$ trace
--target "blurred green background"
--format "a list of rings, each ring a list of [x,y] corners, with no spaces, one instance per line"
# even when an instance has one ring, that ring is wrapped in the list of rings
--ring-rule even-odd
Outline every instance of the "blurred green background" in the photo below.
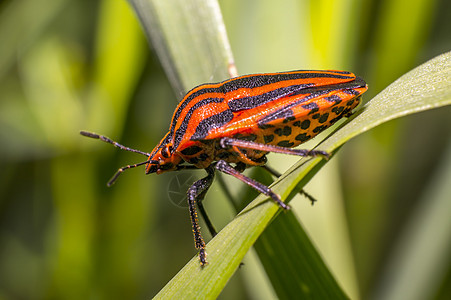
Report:
[[[154,52],[149,46],[133,11],[125,0],[88,1],[44,0],[5,0],[0,3],[0,286],[0,299],[125,299],[148,298],[156,294],[195,253],[186,205],[182,201],[186,185],[204,172],[144,176],[144,169],[130,170],[110,189],[105,184],[118,167],[143,160],[135,154],[122,152],[108,145],[81,137],[78,132],[83,129],[104,134],[134,148],[149,152],[166,132],[174,109],[183,94],[172,89]],[[387,123],[351,141],[306,187],[320,201],[312,208],[305,199],[293,199],[292,205],[339,282],[351,298],[374,299],[451,299],[451,243],[450,212],[434,209],[436,203],[451,202],[451,108],[445,107]],[[363,99],[368,100],[405,72],[433,57],[451,49],[451,2],[445,0],[325,1],[251,1],[219,0],[237,68],[240,74],[301,69],[341,69],[353,71],[367,80],[370,89]],[[222,293],[222,298],[257,299],[274,297],[271,286],[252,252]],[[205,201],[216,227],[222,228],[235,214],[216,183]],[[271,154],[269,164],[283,171],[297,160]]]

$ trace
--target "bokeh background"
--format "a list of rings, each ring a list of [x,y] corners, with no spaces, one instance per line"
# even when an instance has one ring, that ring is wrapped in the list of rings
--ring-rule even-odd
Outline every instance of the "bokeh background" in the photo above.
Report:
[[[55,0],[3,0],[0,4],[0,299],[125,299],[148,298],[156,294],[195,253],[187,210],[183,200],[186,184],[203,175],[202,171],[187,173],[144,176],[144,169],[129,170],[111,189],[104,185],[119,167],[144,160],[139,155],[122,152],[108,145],[81,137],[78,132],[83,129],[105,134],[129,146],[150,152],[167,130],[173,110],[183,95],[172,89],[131,8],[125,0],[79,1]],[[320,201],[312,208],[305,199],[294,199],[292,205],[339,282],[352,298],[379,299],[408,295],[413,290],[417,299],[450,299],[451,292],[451,231],[444,218],[451,219],[451,213],[429,215],[429,208],[444,201],[451,202],[449,182],[451,169],[451,108],[445,107],[387,123],[351,141],[306,187]],[[351,70],[367,80],[370,88],[363,101],[368,100],[405,72],[435,56],[451,49],[451,2],[445,0],[323,1],[253,1],[221,0],[220,5],[239,74],[300,69],[338,69]],[[256,257],[251,253],[245,260],[246,265],[236,273],[222,294],[222,298],[258,299],[275,297]],[[217,228],[224,226],[236,214],[216,183],[205,200]],[[270,155],[270,165],[282,171],[297,160]],[[411,250],[418,242],[424,247],[415,252]],[[421,281],[421,293],[411,287]],[[236,190],[239,185],[233,180],[228,183]]]

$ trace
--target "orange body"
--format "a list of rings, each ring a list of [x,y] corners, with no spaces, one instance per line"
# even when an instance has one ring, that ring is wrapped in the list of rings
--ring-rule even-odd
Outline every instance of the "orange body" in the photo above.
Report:
[[[319,150],[290,149],[315,136],[344,116],[348,114],[359,104],[361,95],[367,90],[367,85],[362,79],[349,72],[341,71],[294,71],[278,73],[247,75],[227,80],[220,83],[200,85],[187,93],[174,112],[169,131],[150,154],[142,151],[126,147],[104,136],[84,131],[80,134],[89,137],[102,140],[124,150],[141,154],[149,157],[146,161],[120,168],[107,185],[112,185],[123,171],[146,164],[146,174],[185,169],[192,167],[205,169],[207,173],[206,177],[196,181],[187,191],[187,198],[195,245],[199,252],[200,265],[204,267],[207,263],[206,246],[199,227],[197,207],[213,236],[216,232],[203,207],[202,201],[213,181],[216,170],[231,175],[271,198],[283,209],[290,209],[279,196],[268,187],[240,173],[248,166],[265,165],[267,152],[274,152],[302,156],[318,156],[329,157],[329,153]],[[307,196],[314,203],[313,197]],[[228,163],[236,163],[234,167]]]
[[[218,144],[221,138],[228,137],[246,140],[264,144],[291,148],[297,146],[313,137],[347,114],[359,104],[360,97],[367,89],[366,83],[352,73],[343,71],[293,71],[277,73],[247,75],[230,79],[220,83],[200,85],[187,93],[174,112],[169,131],[151,153],[148,159],[156,162],[147,164],[146,173],[160,173],[177,169],[180,164],[187,163],[199,168],[207,168],[213,161],[223,160],[230,163],[242,162],[255,165],[264,164],[265,151],[231,148],[225,149]]]

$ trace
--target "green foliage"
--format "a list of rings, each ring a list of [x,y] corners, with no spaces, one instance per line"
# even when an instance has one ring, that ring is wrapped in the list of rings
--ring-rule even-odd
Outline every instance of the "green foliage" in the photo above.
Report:
[[[302,294],[305,298],[344,297],[368,299],[448,299],[451,272],[450,195],[451,150],[449,107],[430,109],[450,104],[450,73],[449,0],[383,1],[281,1],[220,1],[220,10],[217,1],[122,1],[6,0],[0,6],[0,158],[0,299],[120,299],[179,296],[186,298],[195,296],[246,299],[291,298]],[[358,114],[304,147],[318,147],[337,153],[331,161],[292,159],[271,154],[269,164],[284,173],[272,186],[293,208],[292,212],[279,214],[275,204],[241,187],[234,179],[224,178],[227,196],[214,184],[204,203],[220,233],[207,244],[209,265],[201,271],[192,242],[188,213],[173,195],[174,183],[197,172],[146,177],[138,170],[127,171],[110,190],[104,185],[117,168],[144,159],[79,136],[81,129],[103,133],[127,145],[149,152],[167,130],[173,109],[185,91],[198,84],[226,79],[234,58],[240,74],[300,69],[346,69],[366,79],[370,88]],[[297,192],[304,187],[319,200],[312,208],[305,199],[297,199]],[[245,202],[233,204],[244,209],[236,216],[228,197]]]
[[[204,269],[200,267],[197,257],[193,258],[161,292],[159,296],[163,298],[177,298],[187,294],[191,298],[216,297],[242,260],[244,256],[278,211],[279,207],[267,199],[264,195],[260,195],[217,235],[207,246],[210,265]],[[427,109],[451,104],[451,87],[445,78],[451,77],[451,51],[413,70],[398,80],[369,102],[355,117],[321,145],[321,149],[333,152],[347,140],[376,126],[382,122],[401,116]],[[260,242],[267,245],[260,245],[258,251],[265,267],[271,271],[271,266],[277,266],[284,271],[285,287],[276,288],[279,297],[288,299],[295,295],[302,295],[306,298],[321,299],[325,297],[338,298],[345,298],[328,271],[312,244],[307,242],[300,226],[293,225],[294,217],[291,213],[287,216],[280,216],[274,226]],[[284,198],[291,197],[302,187],[302,178],[316,172],[320,169],[314,166],[321,162],[322,158],[315,158],[307,162],[303,160],[283,175],[271,188]],[[295,259],[303,259],[304,266],[300,266],[290,273],[295,264]],[[298,250],[290,244],[291,237],[296,244],[300,244]],[[424,89],[435,91],[432,93],[423,93]],[[294,292],[290,293],[287,286],[291,287]],[[290,234],[290,228],[296,231]]]

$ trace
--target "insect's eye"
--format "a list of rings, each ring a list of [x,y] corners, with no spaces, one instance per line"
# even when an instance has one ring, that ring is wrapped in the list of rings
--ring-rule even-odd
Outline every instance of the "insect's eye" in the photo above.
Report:
[[[157,172],[158,168],[158,165],[154,164],[150,164],[152,165],[149,165],[146,171],[146,174],[154,173]]]

